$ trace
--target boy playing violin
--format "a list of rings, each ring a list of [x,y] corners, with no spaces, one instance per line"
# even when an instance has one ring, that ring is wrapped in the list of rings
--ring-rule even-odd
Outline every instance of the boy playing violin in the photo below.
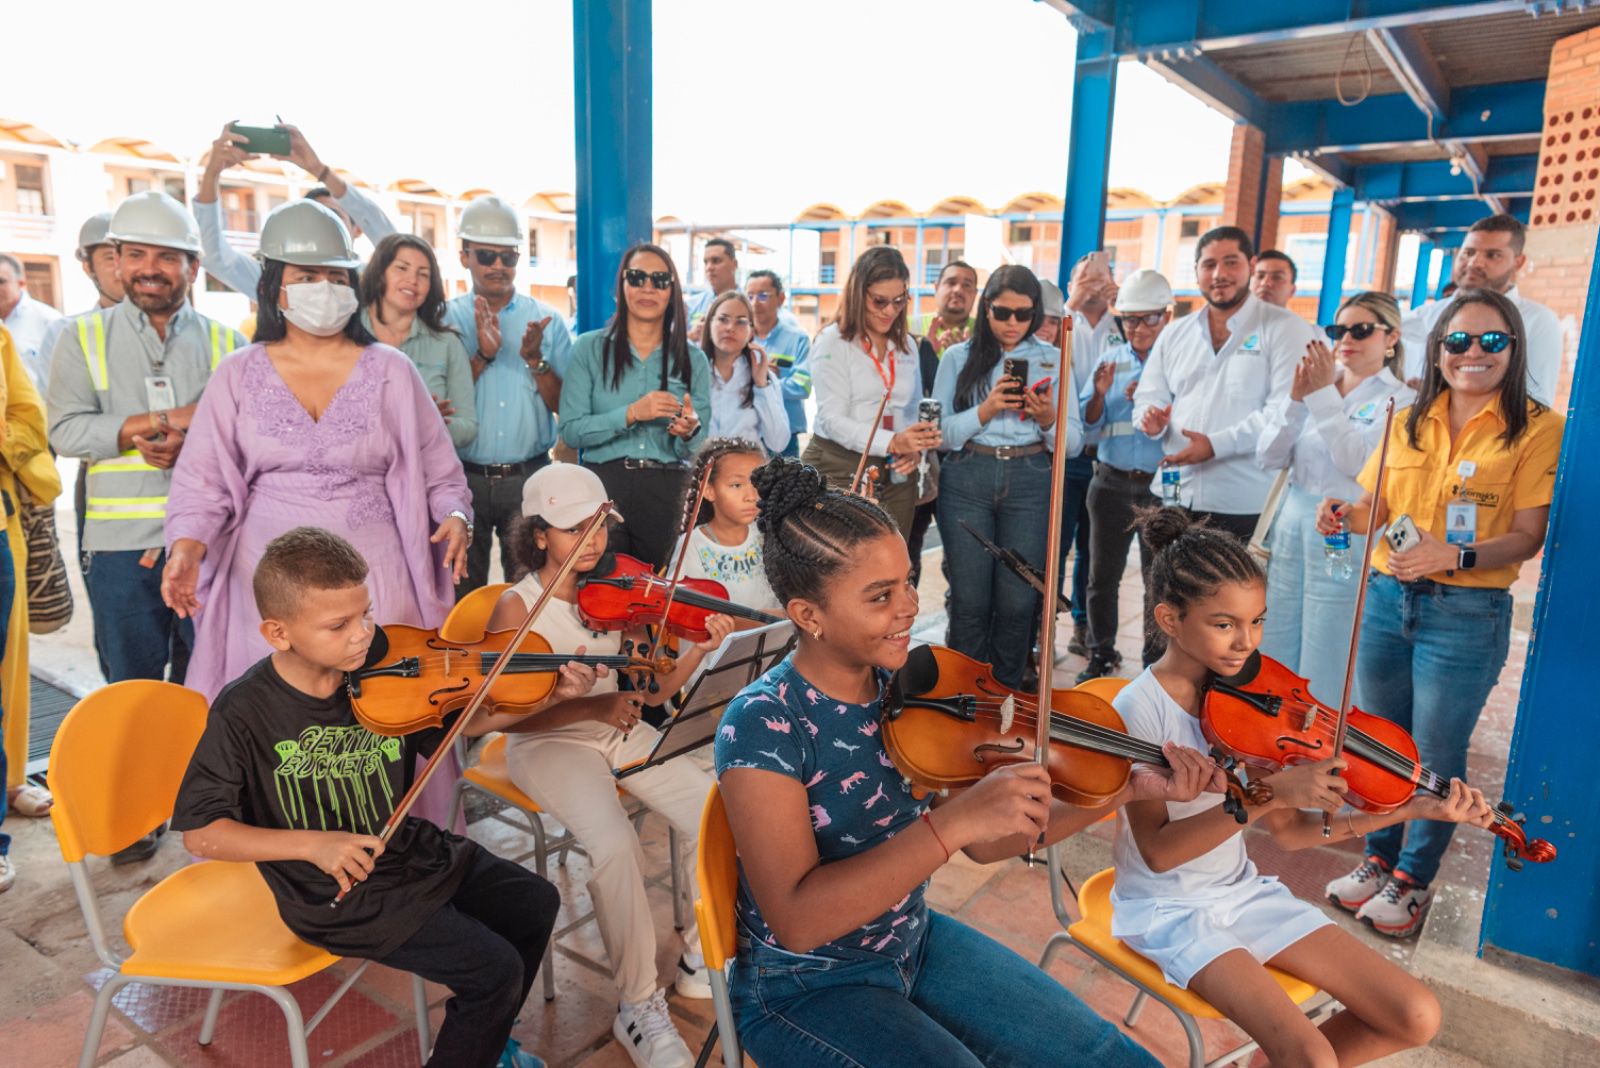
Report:
[[[269,542],[252,579],[263,634],[274,651],[219,693],[179,791],[172,827],[183,832],[185,848],[200,858],[256,863],[294,935],[336,954],[370,959],[448,986],[452,991],[429,1065],[480,1068],[506,1063],[525,1068],[543,1064],[508,1038],[536,975],[557,914],[560,895],[546,880],[420,818],[408,817],[386,845],[378,836],[411,782],[417,756],[432,754],[450,723],[397,738],[376,735],[356,721],[346,687],[347,674],[366,665],[374,636],[366,562],[348,542],[324,530],[301,526]],[[594,671],[574,664],[565,666],[550,702],[588,692]],[[479,715],[463,732],[473,736],[504,725],[507,715]],[[338,892],[350,895],[336,907],[329,906]]]

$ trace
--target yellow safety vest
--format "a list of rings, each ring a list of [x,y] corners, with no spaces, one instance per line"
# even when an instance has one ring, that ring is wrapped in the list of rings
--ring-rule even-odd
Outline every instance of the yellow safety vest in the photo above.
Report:
[[[136,520],[165,519],[168,496],[97,496],[91,492],[87,499],[86,520]],[[101,393],[109,389],[104,320],[101,312],[97,310],[76,320],[77,333],[94,388]],[[92,463],[87,471],[91,487],[103,480],[96,476],[139,475],[162,470],[146,462],[137,449],[130,449],[113,458]],[[210,366],[213,372],[222,358],[242,345],[241,334],[215,321],[208,321],[211,353]]]

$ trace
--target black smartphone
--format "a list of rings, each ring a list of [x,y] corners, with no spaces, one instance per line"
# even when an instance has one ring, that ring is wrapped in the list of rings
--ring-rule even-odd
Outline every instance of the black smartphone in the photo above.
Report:
[[[1014,380],[1014,384],[1007,392],[1015,397],[1020,398],[1027,382],[1029,369],[1029,362],[1026,358],[1005,357],[1003,361],[1003,374]]]
[[[230,123],[229,128],[231,132],[247,139],[247,143],[243,147],[250,153],[284,157],[289,155],[291,148],[289,132],[280,126],[261,127]]]
[[[933,398],[924,398],[918,402],[918,421],[931,423],[938,425],[942,418],[942,402]]]

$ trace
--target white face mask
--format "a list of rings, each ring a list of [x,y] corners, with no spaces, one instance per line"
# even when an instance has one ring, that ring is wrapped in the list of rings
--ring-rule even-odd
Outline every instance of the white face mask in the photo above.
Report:
[[[359,308],[358,298],[351,286],[325,281],[312,283],[289,284],[282,287],[287,296],[287,306],[282,310],[285,318],[307,333],[324,337],[340,333]]]

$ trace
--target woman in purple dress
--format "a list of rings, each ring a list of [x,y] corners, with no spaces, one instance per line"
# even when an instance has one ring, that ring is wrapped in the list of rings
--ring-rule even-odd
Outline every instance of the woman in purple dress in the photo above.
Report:
[[[162,589],[168,604],[181,615],[195,615],[197,636],[186,684],[211,697],[271,650],[261,635],[251,587],[253,571],[268,541],[295,526],[310,525],[329,529],[355,544],[369,563],[375,622],[430,627],[441,625],[453,603],[453,582],[464,570],[471,504],[464,475],[439,412],[410,360],[399,351],[375,342],[356,318],[356,258],[343,222],[313,201],[295,201],[271,213],[261,232],[263,267],[255,342],[218,365],[197,409],[171,486],[165,530],[169,549]]]

